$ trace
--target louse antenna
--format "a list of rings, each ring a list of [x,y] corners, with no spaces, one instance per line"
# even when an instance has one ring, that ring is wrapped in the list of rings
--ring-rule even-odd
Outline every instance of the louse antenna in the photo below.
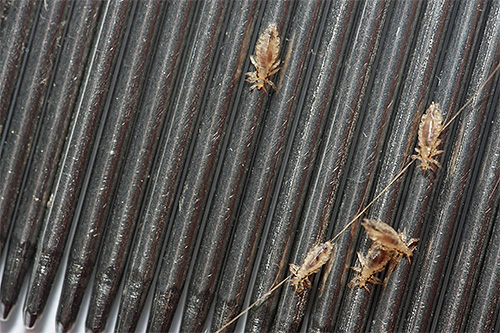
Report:
[[[405,173],[415,160],[411,160],[391,181],[384,189],[373,198],[371,202],[367,205],[338,233],[329,241],[333,243],[337,239],[365,213],[398,179]],[[235,317],[221,327],[216,333],[220,333],[227,327],[232,324],[241,317],[264,300],[283,284],[291,279],[292,275],[290,274],[258,299]],[[476,91],[455,114],[452,118],[443,125],[442,130],[443,132],[460,114],[478,95],[481,91],[495,75],[500,68],[500,62]]]
[[[472,101],[478,96],[481,91],[495,75],[496,73],[500,68],[500,62],[487,78],[480,86],[476,91],[465,103],[455,114],[452,118],[443,125],[442,130],[443,131],[449,126]]]

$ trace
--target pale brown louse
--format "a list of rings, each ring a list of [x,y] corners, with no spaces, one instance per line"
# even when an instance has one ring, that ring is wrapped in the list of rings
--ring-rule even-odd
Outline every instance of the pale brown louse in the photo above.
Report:
[[[412,237],[407,243],[404,239],[407,237],[402,233],[398,233],[389,225],[382,221],[373,219],[368,219],[364,218],[362,224],[362,225],[372,241],[377,243],[406,257],[409,262],[415,248],[415,244],[420,240]]]
[[[418,159],[420,162],[420,167],[425,171],[430,169],[434,172],[433,164],[442,169],[441,165],[434,157],[443,153],[443,150],[437,150],[442,141],[439,137],[443,129],[443,118],[438,104],[433,102],[422,116],[419,127],[418,134],[418,142],[419,148],[415,148],[417,154],[412,156],[413,159]]]
[[[290,264],[290,270],[293,276],[291,280],[291,284],[296,292],[301,293],[304,289],[308,289],[311,287],[311,283],[309,279],[309,276],[318,272],[321,267],[328,262],[331,257],[333,251],[334,245],[329,241],[323,243],[315,245],[308,253],[302,265],[298,266],[294,264]]]
[[[349,284],[350,289],[356,286],[363,288],[369,292],[366,283],[379,284],[383,283],[373,275],[382,271],[389,264],[388,272],[384,281],[385,284],[393,271],[399,264],[404,254],[409,262],[418,241],[418,239],[411,238],[407,243],[403,238],[407,238],[403,234],[399,234],[390,226],[382,221],[370,219],[364,219],[362,224],[373,243],[365,256],[358,252],[358,258],[361,264],[361,268],[352,267],[358,273]]]
[[[391,262],[391,264],[384,283],[386,282],[393,270],[397,265],[399,263],[398,256],[393,250],[389,250],[377,243],[373,243],[365,256],[364,256],[359,252],[357,252],[358,259],[362,268],[354,267],[351,268],[358,273],[347,285],[351,288],[358,286],[359,288],[363,288],[368,292],[370,292],[366,284],[368,283],[377,284],[382,284],[382,281],[378,278],[374,276],[377,273],[383,271],[388,263]]]
[[[274,74],[280,70],[280,59],[278,59],[280,48],[280,37],[279,37],[276,24],[270,24],[259,37],[255,49],[255,55],[250,55],[250,59],[257,71],[245,73],[249,77],[245,80],[250,83],[255,83],[249,88],[252,90],[256,88],[260,90],[263,89],[267,92],[265,85],[268,84],[277,92],[277,87],[269,78]]]
[[[440,126],[433,125],[432,127],[430,123],[425,124],[424,117],[427,119],[426,115],[422,116],[419,128],[419,146],[430,147],[426,142],[424,135],[426,125],[434,130],[431,132],[437,133],[433,142],[434,151],[442,141],[438,138],[441,132],[448,127],[465,108],[468,105],[478,96],[479,92],[483,90],[487,83],[493,79],[500,68],[500,62],[476,91],[456,113],[454,116],[443,125],[442,125],[442,120],[439,121]],[[402,169],[381,192],[377,194],[373,200],[367,205],[336,235],[328,242],[332,242],[342,234],[362,216],[374,202],[386,192],[392,184],[401,177],[416,159],[420,160],[422,169],[426,170],[431,168],[433,171],[432,164],[436,164],[440,167],[440,163],[431,158],[442,153],[442,152],[436,150],[432,156],[420,154],[420,150],[416,147],[417,156],[413,155],[412,158],[413,160],[407,164]],[[248,307],[222,326],[216,333],[222,332],[222,330],[232,324],[251,309],[260,304],[276,290],[292,278],[292,280],[297,276],[293,273],[277,284]],[[371,272],[368,270],[363,273],[367,280],[376,277],[372,276],[378,272],[373,271],[377,269],[373,263],[372,266],[365,265],[367,269],[371,269]],[[388,273],[384,282],[386,282],[392,271],[398,265],[390,265]],[[414,248],[414,244],[406,244],[413,252]],[[382,271],[387,264],[387,261],[382,267]],[[354,270],[359,271],[359,268],[353,268]],[[375,241],[374,246],[379,247]],[[435,161],[430,163],[429,159]],[[376,248],[371,251],[378,251]],[[435,105],[439,110],[439,105]],[[431,118],[426,121],[431,122]],[[376,253],[372,253],[371,255],[376,255]],[[399,255],[399,260],[401,259],[401,255]],[[441,115],[440,110],[438,115]]]

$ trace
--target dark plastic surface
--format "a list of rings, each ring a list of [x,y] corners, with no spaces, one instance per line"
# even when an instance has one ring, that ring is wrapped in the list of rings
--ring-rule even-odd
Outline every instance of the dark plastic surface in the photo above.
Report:
[[[169,106],[172,102],[175,86],[175,81],[179,74],[182,57],[189,39],[189,30],[195,7],[195,3],[191,1],[180,1],[176,5],[168,4],[166,10],[156,49],[157,50],[146,85],[139,110],[126,157],[117,188],[110,217],[103,238],[103,243],[97,263],[93,289],[86,322],[87,329],[94,331],[101,331],[105,329],[108,317],[114,300],[119,290],[121,279],[125,268],[142,202],[145,194],[152,166],[163,128],[169,117]]]
[[[37,240],[41,227],[45,210],[47,205],[58,164],[74,106],[77,98],[78,89],[82,81],[84,67],[79,64],[86,62],[97,20],[99,1],[81,1],[75,6],[73,13],[78,12],[78,19],[72,19],[66,34],[75,38],[64,41],[58,65],[46,103],[44,117],[37,134],[35,146],[30,157],[28,175],[22,194],[10,239],[0,295],[2,306],[1,314],[3,318],[7,317],[11,308],[16,302],[20,292],[22,284],[33,260]]]
[[[8,320],[0,325],[0,331],[22,331],[22,307],[14,307],[29,281],[24,325],[43,331],[84,330],[85,318],[88,331],[121,330],[201,331],[218,329],[263,295],[268,295],[225,331],[487,331],[499,329],[498,156],[498,74],[491,76],[500,61],[499,3],[484,0],[464,1],[213,1],[22,1],[0,0],[0,247],[5,246],[0,298],[0,315]],[[378,199],[360,217],[379,218],[407,237],[420,238],[410,263],[404,258],[384,285],[367,284],[370,291],[346,287],[359,263],[354,253],[367,251],[371,242],[353,218],[374,198]],[[278,91],[251,91],[244,72],[255,70],[250,61],[258,35],[274,22],[281,40],[281,70],[272,77]],[[420,118],[432,101],[440,104],[445,121],[438,160],[444,168],[423,172],[413,158]],[[290,285],[289,264],[301,264],[313,244],[332,238],[347,225],[345,232],[334,239],[334,257],[317,273],[311,274],[312,287],[299,296]],[[387,271],[375,275],[383,280]]]
[[[49,206],[45,213],[36,251],[33,270],[30,279],[29,286],[24,305],[24,318],[26,327],[33,327],[35,323],[43,311],[62,257],[84,180],[98,127],[102,115],[105,111],[106,98],[113,78],[112,71],[115,65],[132,4],[128,2],[114,2],[102,8],[104,18],[97,30],[106,31],[106,35],[95,41],[94,49],[91,53],[89,66],[93,68],[86,73],[82,89],[84,94],[80,94],[73,119],[63,151],[63,155],[56,174]]]

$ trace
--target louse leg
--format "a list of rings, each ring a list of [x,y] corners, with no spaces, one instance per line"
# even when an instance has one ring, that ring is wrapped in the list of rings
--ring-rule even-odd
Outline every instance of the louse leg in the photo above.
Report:
[[[438,168],[442,169],[442,167],[440,163],[436,160],[431,158],[430,160],[429,158],[429,163],[432,164],[436,165]],[[429,168],[433,171],[434,175],[436,173],[434,168],[430,167]]]
[[[411,256],[412,256],[417,244],[419,240],[418,238],[412,238],[407,242],[405,241],[408,237],[406,233],[406,230],[402,230],[404,231],[398,234],[401,240],[405,243],[407,248],[408,248],[408,252],[407,253],[403,252],[403,254],[407,259],[409,264],[411,264]]]
[[[252,55],[250,55],[250,58],[251,62],[258,71],[259,69],[259,67],[257,61],[256,61],[254,56]]]
[[[269,73],[268,76],[270,76],[277,72],[280,68],[277,66],[279,66],[281,62],[282,61],[278,59],[268,70],[267,72]]]
[[[357,273],[349,283],[348,285],[351,289],[352,288],[356,286],[360,286],[361,288],[361,282],[362,280],[360,276],[362,269],[357,267],[351,267],[351,269],[355,271]]]
[[[435,152],[439,151],[444,152],[441,150],[437,150],[437,148],[441,145],[442,141],[441,139],[436,139],[436,141],[433,146],[431,150],[431,151]]]
[[[365,259],[363,255],[359,252],[357,252],[358,260],[360,261],[361,265],[361,267],[366,267],[367,264]]]
[[[281,64],[281,59],[278,59],[273,65],[271,69],[273,69],[277,67]]]
[[[445,151],[441,150],[435,150],[437,151],[433,151],[430,156],[432,157],[440,155]]]
[[[306,289],[310,289],[311,287],[311,280],[310,282],[309,277],[305,277],[303,281],[303,285],[304,285]]]
[[[401,260],[402,255],[396,255],[390,260],[389,265],[389,267],[388,267],[386,276],[383,282],[384,286],[386,285],[391,275],[394,270],[399,264]],[[410,259],[407,256],[408,260]]]
[[[369,277],[367,281],[373,284],[383,284],[381,280],[379,278],[375,277],[373,275]]]
[[[419,239],[417,238],[411,238],[407,243],[407,245],[411,252],[413,253],[417,246],[417,244],[419,241]],[[407,256],[408,263],[411,264],[411,262],[410,257]]]
[[[420,155],[420,150],[417,148],[415,148],[415,152],[418,154],[411,155],[411,158],[414,160],[418,159],[419,160],[422,162],[423,160],[421,156]]]
[[[413,155],[411,156],[413,160],[418,160],[420,161],[420,165],[416,166],[421,168],[423,169],[425,175],[425,171],[431,169],[435,175],[435,171],[430,164],[434,164],[438,165],[439,168],[442,168],[438,162],[432,159],[424,158],[423,158],[419,155]]]
[[[281,68],[282,67],[278,67],[279,63],[279,61],[275,66],[273,65],[274,66],[270,68],[268,76],[270,76],[274,74],[280,70]]]
[[[276,91],[277,91],[277,88],[273,82],[269,80],[266,80],[267,83]]]
[[[351,267],[351,270],[352,268],[355,272],[360,273],[361,272],[361,268],[355,267]]]
[[[357,287],[366,289],[366,280],[364,280],[361,276],[357,275],[348,283],[348,287],[352,289],[353,288]],[[361,270],[360,269],[355,267],[350,267],[360,274]]]
[[[431,160],[434,160],[431,158],[439,155],[440,155],[445,151],[441,150],[432,150],[429,157],[430,157]]]
[[[430,157],[433,157],[441,154],[445,151],[443,150],[439,150],[437,149],[441,143],[442,142],[439,138],[435,143],[435,144],[432,148],[430,153]]]
[[[407,245],[410,249],[412,251],[416,248],[416,244],[418,243],[420,239],[416,238],[412,238],[408,241]]]
[[[253,83],[257,82],[258,78],[257,77],[257,73],[255,72],[249,72],[244,74],[248,76],[248,78],[247,76],[246,82]],[[250,89],[252,89],[251,87]]]

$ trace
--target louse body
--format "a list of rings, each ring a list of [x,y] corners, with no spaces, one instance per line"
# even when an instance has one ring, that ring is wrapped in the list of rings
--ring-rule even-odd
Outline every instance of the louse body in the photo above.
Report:
[[[414,250],[418,239],[411,239],[407,242],[404,241],[405,236],[403,234],[399,234],[389,225],[381,221],[372,219],[364,219],[362,224],[371,240],[390,250],[392,250],[400,254],[406,256],[409,262]]]
[[[378,284],[382,284],[382,281],[378,278],[374,276],[377,273],[383,271],[388,263],[391,262],[390,269],[384,282],[385,283],[395,267],[397,266],[402,256],[395,252],[384,247],[377,243],[373,243],[365,257],[359,251],[357,254],[362,268],[352,267],[358,274],[352,279],[348,285],[351,288],[355,287],[364,288],[367,292],[371,292],[366,285],[367,283]]]
[[[398,234],[391,226],[381,221],[372,219],[364,219],[362,224],[373,243],[365,257],[358,252],[358,258],[361,264],[361,268],[352,267],[358,273],[348,285],[352,288],[356,286],[363,288],[369,292],[366,283],[379,284],[383,283],[373,275],[382,271],[389,263],[388,271],[384,283],[385,284],[393,271],[399,264],[403,255],[407,258],[409,262],[415,248],[418,239],[411,239],[407,242],[404,241],[404,234]]]
[[[414,148],[417,154],[412,156],[413,159],[418,159],[420,162],[420,166],[424,171],[429,169],[434,171],[433,164],[442,169],[440,164],[434,157],[443,153],[443,150],[437,150],[442,141],[439,139],[443,126],[443,119],[439,105],[433,102],[422,116],[418,132],[418,142],[419,148]]]
[[[272,75],[279,71],[280,59],[278,59],[280,48],[280,38],[278,34],[277,27],[275,24],[270,24],[266,30],[260,35],[255,48],[255,55],[250,55],[250,60],[257,70],[254,72],[250,72],[246,73],[247,77],[246,81],[254,84],[249,88],[252,90],[256,88],[260,90],[262,88],[267,92],[265,85],[269,84],[275,91],[277,88],[273,82],[269,80]]]
[[[333,248],[333,244],[329,241],[316,245],[309,251],[303,263],[300,267],[294,264],[290,264],[290,270],[293,275],[291,283],[294,288],[296,292],[301,293],[305,289],[311,288],[311,283],[309,279],[309,276],[319,271],[319,270],[330,258],[332,254]]]

